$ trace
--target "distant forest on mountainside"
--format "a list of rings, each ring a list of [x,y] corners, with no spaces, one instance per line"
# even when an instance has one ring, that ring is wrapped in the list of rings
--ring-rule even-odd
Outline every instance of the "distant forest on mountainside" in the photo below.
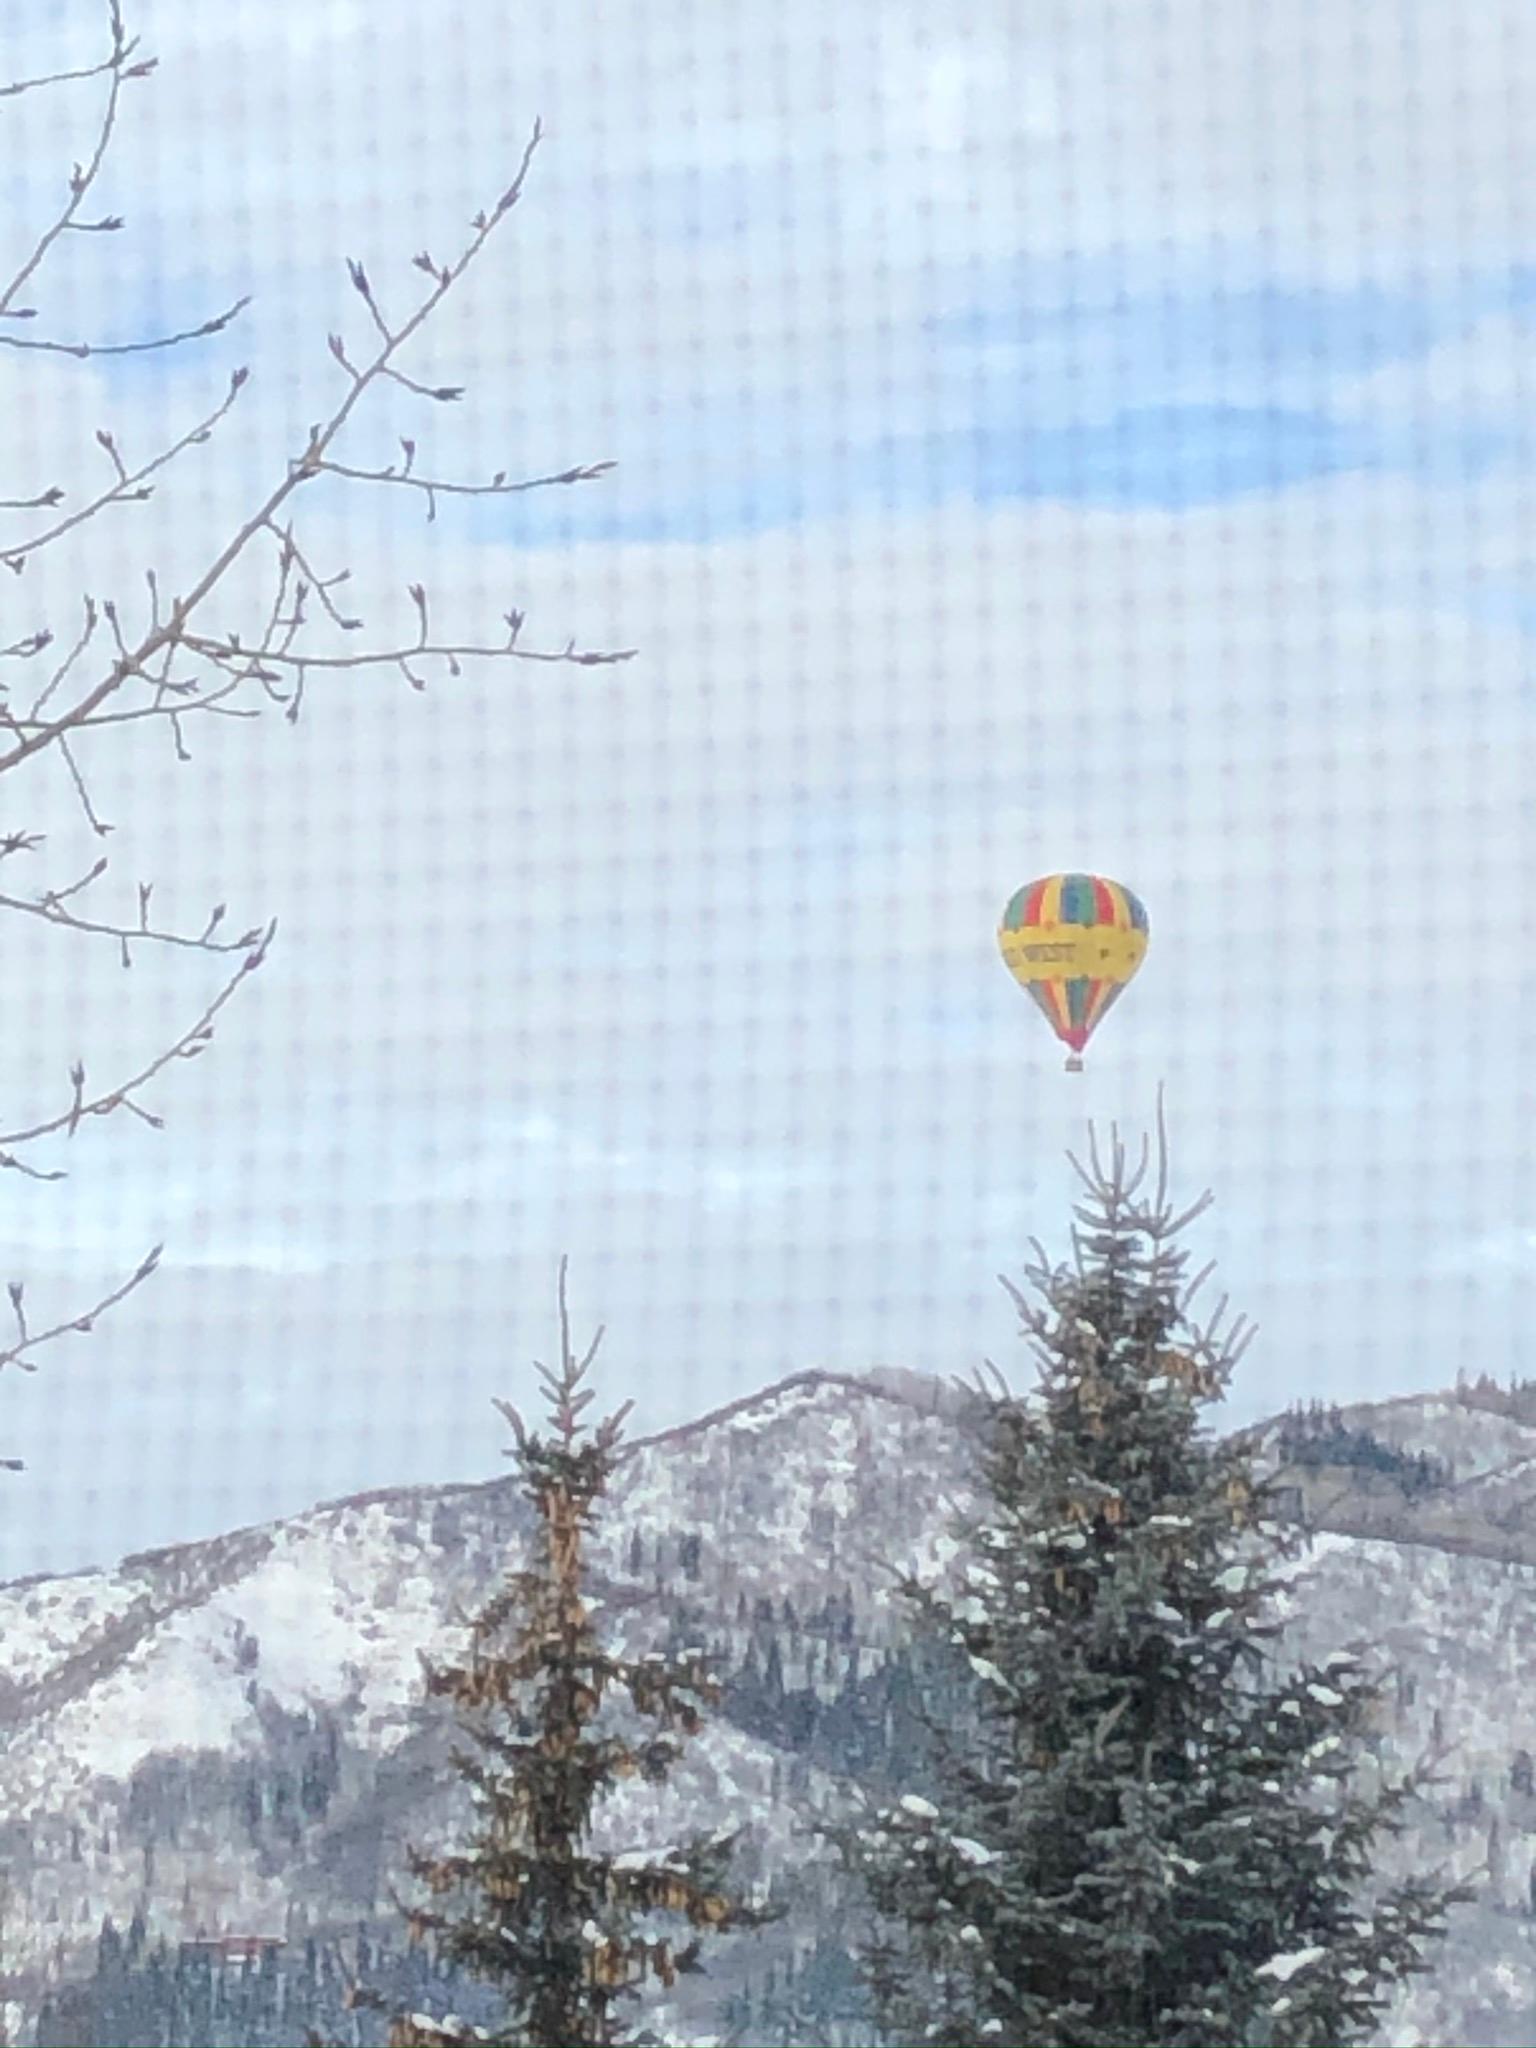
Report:
[[[433,1971],[406,1942],[388,1891],[408,1840],[433,1839],[450,1820],[445,1731],[425,1712],[416,1659],[525,1541],[528,1512],[511,1481],[399,1490],[86,1573],[0,1587],[0,1621],[10,1654],[0,1794],[30,1822],[3,1830],[10,1886],[3,1931],[8,1998],[38,2013],[40,2042],[94,2044],[267,2041],[311,2000],[323,2036],[374,2048],[388,2032],[380,2012],[342,2005],[363,1938],[369,1976],[393,1996],[470,2016],[485,2009],[472,1979]],[[698,1643],[719,1664],[725,1695],[653,1821],[742,1829],[737,1872],[786,1911],[774,1927],[733,1937],[636,2019],[663,2039],[860,2043],[872,2038],[858,1987],[833,1965],[856,1931],[844,1880],[802,1829],[837,1784],[934,1793],[921,1698],[958,1725],[970,1702],[894,1625],[875,1558],[942,1561],[948,1511],[969,1499],[962,1404],[937,1382],[806,1374],[629,1450],[596,1551],[597,1591],[619,1639],[658,1652]],[[1470,1385],[1438,1395],[1276,1418],[1251,1432],[1260,1459],[1316,1527],[1314,1548],[1283,1617],[1289,1651],[1314,1655],[1354,1640],[1380,1644],[1392,1668],[1377,1743],[1383,1764],[1444,1742],[1443,1783],[1392,1859],[1451,1860],[1480,1890],[1427,1979],[1407,1986],[1384,2040],[1415,2024],[1430,2038],[1528,2043],[1536,1972],[1526,1960],[1536,1922],[1536,1715],[1527,1675],[1536,1664],[1532,1567],[1512,1556],[1536,1527],[1536,1389]],[[1400,1536],[1346,1533],[1387,1488]],[[1461,1502],[1450,1543],[1416,1527]],[[255,1945],[214,1967],[214,1938]],[[648,1809],[626,1796],[616,1840]]]

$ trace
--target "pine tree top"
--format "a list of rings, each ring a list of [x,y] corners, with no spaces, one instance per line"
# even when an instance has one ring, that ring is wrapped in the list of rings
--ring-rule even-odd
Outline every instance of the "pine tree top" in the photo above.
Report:
[[[584,1384],[606,1332],[599,1324],[585,1352],[579,1358],[572,1347],[567,1291],[568,1258],[561,1257],[557,1289],[561,1360],[557,1369],[535,1360],[551,1422],[547,1437],[529,1430],[515,1404],[496,1396],[493,1403],[513,1428],[514,1444],[505,1454],[517,1461],[529,1501],[543,1513],[545,1493],[557,1485],[583,1515],[607,1490],[625,1422],[634,1405],[629,1399],[593,1427],[580,1419],[595,1398],[595,1391]]]

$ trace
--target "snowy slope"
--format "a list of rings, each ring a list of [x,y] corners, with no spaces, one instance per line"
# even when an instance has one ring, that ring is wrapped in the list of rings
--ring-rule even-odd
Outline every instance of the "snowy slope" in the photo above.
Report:
[[[1536,1563],[1536,1400],[1466,1387],[1446,1392],[1351,1406],[1340,1411],[1343,1424],[1411,1457],[1423,1452],[1448,1474],[1446,1482],[1407,1498],[1391,1477],[1351,1467],[1304,1470],[1285,1466],[1282,1476],[1301,1485],[1316,1525],[1404,1541],[1419,1541],[1503,1560]],[[1279,1469],[1279,1417],[1259,1432],[1266,1459]]]
[[[125,1561],[117,1570],[0,1587],[6,1682],[0,1696],[0,1856],[12,1884],[5,1933],[10,2039],[50,1981],[87,1971],[103,1916],[124,1927],[136,1911],[173,1942],[197,1929],[300,1934],[390,1912],[385,1887],[401,1875],[403,1843],[440,1837],[452,1818],[443,1722],[423,1711],[418,1658],[454,1641],[453,1611],[517,1556],[526,1520],[512,1480],[477,1487],[415,1488],[324,1506],[277,1525]],[[627,1645],[645,1648],[674,1623],[734,1671],[766,1615],[785,1634],[787,1684],[826,1686],[834,1648],[878,1652],[897,1632],[879,1561],[941,1569],[954,1555],[945,1520],[964,1501],[962,1440],[954,1395],[896,1374],[865,1381],[811,1373],[634,1448],[624,1465],[597,1559],[608,1620]],[[1521,1749],[1536,1755],[1536,1567],[1499,1554],[1491,1513],[1536,1493],[1536,1432],[1445,1399],[1375,1407],[1385,1439],[1447,1458],[1458,1474],[1435,1513],[1472,1494],[1477,1552],[1349,1534],[1322,1535],[1293,1582],[1287,1617],[1290,1648],[1314,1655],[1359,1641],[1397,1666],[1380,1738],[1384,1763],[1415,1757],[1438,1735],[1448,1752],[1443,1785],[1392,1854],[1393,1866],[1477,1871],[1481,1894],[1431,1979],[1411,1989],[1383,2036],[1392,2041],[1536,2041],[1536,1951],[1528,1909],[1536,1847],[1536,1799],[1510,1785]],[[806,1866],[798,1811],[832,1782],[786,1742],[717,1720],[663,1800],[632,1787],[605,1818],[605,1834],[621,1846],[672,1839],[699,1826],[746,1826],[742,1870],[749,1882]],[[827,1893],[808,1878],[803,1918],[772,1940],[807,1940],[826,1927]]]
[[[1417,1981],[1400,2001],[1384,2038],[1403,2047],[1446,2042],[1523,2043],[1536,2040],[1536,1922],[1531,1916],[1536,1850],[1536,1799],[1516,1796],[1509,1781],[1519,1751],[1536,1754],[1536,1569],[1438,1549],[1325,1534],[1317,1539],[1294,1583],[1286,1615],[1290,1649],[1316,1659],[1337,1648],[1358,1649],[1398,1675],[1387,1687],[1380,1761],[1390,1771],[1444,1748],[1440,1792],[1416,1829],[1386,1848],[1382,1867],[1395,1875],[1441,1871],[1477,1885],[1480,1903],[1459,1918],[1432,1976]]]

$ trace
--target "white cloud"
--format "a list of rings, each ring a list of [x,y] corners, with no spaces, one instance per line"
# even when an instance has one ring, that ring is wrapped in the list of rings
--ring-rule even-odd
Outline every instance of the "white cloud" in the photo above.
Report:
[[[1245,1413],[1307,1393],[1402,1391],[1519,1338],[1516,1298],[1478,1278],[1476,1329],[1440,1248],[1492,1240],[1533,1209],[1528,1039],[1534,747],[1528,640],[1472,613],[1480,575],[1527,559],[1528,494],[1505,473],[1475,483],[1342,479],[1184,516],[999,506],[796,528],[714,545],[518,546],[388,501],[316,500],[307,525],[319,561],[352,564],[367,615],[409,620],[403,585],[419,574],[467,631],[516,601],[542,639],[642,646],[621,672],[474,674],[416,697],[387,675],[314,692],[300,728],[206,726],[182,769],[160,735],[91,754],[123,902],[150,876],[167,915],[282,916],[279,946],[203,1059],[155,1090],[171,1127],[85,1130],[58,1190],[0,1179],[13,1260],[70,1300],[166,1233],[166,1271],[13,1411],[31,1462],[66,1467],[70,1436],[145,1388],[141,1459],[186,1460],[158,1440],[178,1407],[215,1467],[158,1499],[157,1538],[371,1483],[487,1470],[486,1401],[543,1342],[561,1249],[656,1425],[804,1364],[966,1366],[1007,1346],[1012,1320],[990,1276],[1065,1218],[1064,1151],[1091,1112],[1139,1130],[1166,1078],[1181,1179],[1222,1197],[1204,1241],[1265,1332],[1240,1389]],[[444,463],[588,458],[745,469],[767,452],[757,394],[808,460],[845,437],[962,424],[968,395],[921,320],[985,296],[999,260],[1132,245],[1125,274],[1147,280],[1228,235],[1233,271],[1337,282],[1524,260],[1527,180],[1511,82],[1536,75],[1522,15],[1439,21],[1397,6],[964,9],[937,29],[917,9],[605,11],[470,12],[457,39],[433,15],[152,3],[142,17],[165,68],[130,122],[116,179],[138,240],[71,247],[61,323],[161,316],[140,294],[152,273],[200,310],[254,279],[259,306],[216,363],[8,382],[6,473],[45,475],[107,418],[144,446],[253,354],[251,405],[161,500],[104,528],[88,577],[130,599],[148,559],[183,580],[331,389],[323,335],[354,312],[338,259],[359,252],[392,295],[416,245],[445,248],[544,110],[551,135],[528,205],[427,353],[473,378],[476,405],[432,420]],[[76,1050],[104,1075],[187,1020],[208,991],[201,965],[117,964],[10,923],[0,1097],[28,1118],[53,1102]],[[1153,953],[1077,1082],[994,957],[992,927],[1007,891],[1034,871],[1077,863],[1124,876],[1152,907]],[[1385,417],[1499,408],[1520,390],[1518,331],[1489,323],[1468,343],[1354,391]],[[96,853],[64,779],[17,780],[16,816],[48,826],[50,878],[80,872]],[[69,614],[84,571],[44,563],[0,603]],[[239,1461],[217,1456],[238,1389],[251,1391]],[[125,1500],[100,1545],[142,1540]],[[403,406],[362,438],[386,451]],[[59,1558],[85,1539],[61,1516]]]
[[[1536,69],[1536,24],[1526,10],[1501,2],[1468,19],[1397,0],[1307,0],[1279,11],[1258,0],[1182,0],[1151,10],[1131,0],[1060,0],[1029,14],[1025,54],[1043,66],[1068,117],[1059,155],[1036,181],[1027,218],[1030,243],[1086,252],[1125,240],[1162,251],[1219,238],[1241,263],[1243,249],[1259,241],[1274,269],[1313,280],[1446,275],[1532,246],[1530,131],[1521,111],[1522,85]]]
[[[1436,347],[1417,360],[1381,368],[1339,395],[1338,410],[1395,420],[1422,431],[1447,418],[1466,426],[1491,427],[1506,435],[1523,432],[1531,395],[1533,350],[1536,346],[1536,319],[1528,314],[1497,314],[1480,320],[1466,332]]]
[[[1497,1281],[1506,1280],[1522,1289],[1536,1270],[1536,1229],[1511,1224],[1470,1241],[1451,1244],[1435,1262],[1435,1270],[1446,1275]]]

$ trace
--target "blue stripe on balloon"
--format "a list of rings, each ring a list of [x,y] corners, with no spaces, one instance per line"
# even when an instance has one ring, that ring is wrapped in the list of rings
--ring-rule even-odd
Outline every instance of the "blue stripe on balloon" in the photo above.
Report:
[[[1081,874],[1070,874],[1064,877],[1061,895],[1060,921],[1065,924],[1092,926],[1097,922],[1095,894],[1091,877]]]

